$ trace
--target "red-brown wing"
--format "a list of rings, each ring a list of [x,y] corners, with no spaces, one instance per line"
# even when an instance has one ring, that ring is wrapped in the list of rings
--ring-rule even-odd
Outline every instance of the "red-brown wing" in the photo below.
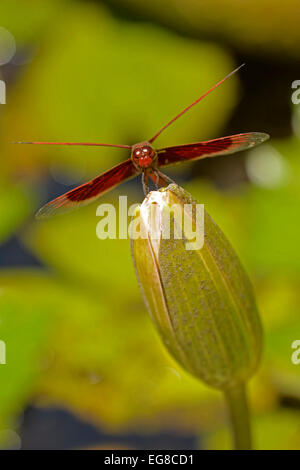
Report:
[[[269,138],[268,134],[255,132],[239,134],[202,142],[171,147],[164,148],[158,150],[158,166],[164,166],[191,160],[195,160],[210,157],[229,154],[250,148],[263,142]]]
[[[88,204],[96,199],[122,182],[131,178],[138,174],[139,172],[133,165],[131,160],[128,159],[90,181],[62,195],[43,206],[36,214],[36,218],[44,218],[73,210],[78,207]]]

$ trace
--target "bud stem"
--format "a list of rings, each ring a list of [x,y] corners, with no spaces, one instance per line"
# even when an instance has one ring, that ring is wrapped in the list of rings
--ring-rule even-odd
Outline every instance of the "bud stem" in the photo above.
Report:
[[[229,409],[231,423],[232,427],[234,442],[234,446],[236,450],[250,450],[252,446],[251,445],[251,434],[249,412],[248,403],[245,384],[242,383],[229,388],[225,391],[225,395]]]

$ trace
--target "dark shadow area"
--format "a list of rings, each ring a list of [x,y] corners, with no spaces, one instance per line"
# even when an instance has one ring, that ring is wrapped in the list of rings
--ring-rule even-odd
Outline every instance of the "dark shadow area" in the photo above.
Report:
[[[59,408],[51,408],[45,409],[34,407],[29,407],[25,412],[21,429],[19,433],[22,443],[22,449],[63,449],[96,447],[117,449],[119,448],[163,450],[166,449],[174,450],[181,449],[192,450],[197,448],[198,442],[198,438],[193,435],[181,435],[171,430],[167,430],[158,434],[144,433],[146,434],[129,433],[121,433],[111,434],[103,432],[91,424],[82,420],[69,412]]]

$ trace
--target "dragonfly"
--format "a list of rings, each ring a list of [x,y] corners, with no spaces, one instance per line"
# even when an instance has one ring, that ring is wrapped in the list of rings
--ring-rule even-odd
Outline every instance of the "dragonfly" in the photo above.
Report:
[[[267,140],[269,135],[262,132],[251,132],[237,134],[205,141],[156,149],[153,144],[160,135],[165,130],[179,118],[239,70],[244,63],[223,78],[205,93],[184,109],[166,124],[148,140],[132,145],[124,145],[86,142],[15,142],[19,144],[50,145],[85,146],[94,146],[123,148],[131,151],[130,158],[117,165],[91,180],[71,190],[49,202],[39,209],[35,217],[39,219],[67,212],[90,203],[120,184],[140,174],[142,175],[142,184],[145,195],[149,194],[149,179],[157,186],[166,186],[174,181],[159,170],[170,165],[177,164],[188,161],[194,161],[208,157],[227,155],[253,147]]]

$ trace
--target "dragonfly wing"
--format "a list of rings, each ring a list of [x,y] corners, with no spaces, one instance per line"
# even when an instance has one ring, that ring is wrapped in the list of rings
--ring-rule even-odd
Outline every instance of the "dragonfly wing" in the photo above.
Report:
[[[140,172],[135,168],[130,159],[128,159],[90,181],[62,195],[43,206],[37,213],[36,217],[40,219],[67,212],[77,208],[78,207],[88,204],[96,199],[119,184],[137,175]]]
[[[250,148],[263,142],[269,138],[268,134],[256,132],[251,132],[224,137],[208,141],[165,148],[158,150],[158,166],[165,166],[186,161],[201,159],[203,158],[229,154]]]

